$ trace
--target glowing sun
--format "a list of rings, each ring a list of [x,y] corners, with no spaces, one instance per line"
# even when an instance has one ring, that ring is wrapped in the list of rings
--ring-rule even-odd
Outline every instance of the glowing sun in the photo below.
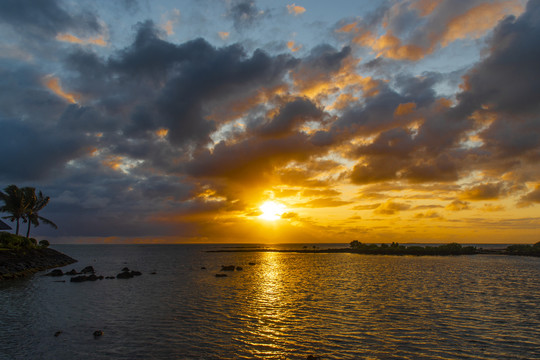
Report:
[[[262,204],[259,208],[262,212],[262,214],[258,216],[260,217],[259,218],[266,220],[274,221],[280,219],[282,214],[286,212],[286,207],[282,204],[272,201],[266,201],[266,202]]]

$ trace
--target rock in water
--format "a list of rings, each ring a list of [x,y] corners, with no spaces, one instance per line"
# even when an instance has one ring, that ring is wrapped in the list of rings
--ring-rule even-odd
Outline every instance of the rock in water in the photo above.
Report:
[[[92,266],[88,266],[81,270],[82,275],[83,274],[88,273],[93,273],[95,272],[93,267]]]
[[[62,276],[64,275],[63,271],[60,269],[56,269],[44,275],[45,276],[51,276],[55,277]]]
[[[221,274],[217,273],[219,274],[215,274],[215,277],[227,277],[227,275],[225,274]]]
[[[82,275],[80,276],[72,277],[70,280],[70,282],[82,282],[87,281],[89,277]]]
[[[95,330],[97,331],[94,331],[93,335],[95,338],[99,337],[103,335],[103,331],[99,330]]]
[[[242,267],[238,266],[236,267],[236,271],[241,271],[244,269]]]
[[[221,271],[233,271],[235,270],[235,266],[233,265],[227,266],[223,266],[222,264]]]
[[[128,279],[133,277],[133,276],[130,271],[125,271],[121,273],[120,273],[115,277],[118,279]]]

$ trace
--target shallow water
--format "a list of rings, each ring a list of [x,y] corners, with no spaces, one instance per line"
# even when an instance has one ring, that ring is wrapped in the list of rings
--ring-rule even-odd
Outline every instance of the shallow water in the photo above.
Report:
[[[38,274],[30,278],[0,284],[0,359],[305,359],[310,353],[326,359],[540,359],[540,258],[483,255],[452,257],[375,256],[351,254],[238,253],[208,253],[204,250],[219,248],[211,245],[65,245],[54,247],[80,261],[62,268],[66,271],[92,265],[101,275],[115,275],[125,266],[143,272],[142,276],[126,280],[107,280],[71,284],[68,277],[59,278],[43,277]],[[215,278],[222,265],[241,265],[244,270],[230,273],[224,278]],[[96,339],[91,335],[100,328],[105,334]]]

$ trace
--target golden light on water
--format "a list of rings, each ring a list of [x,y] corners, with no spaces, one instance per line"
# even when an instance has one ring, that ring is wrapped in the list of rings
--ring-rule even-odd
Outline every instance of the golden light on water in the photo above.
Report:
[[[262,213],[259,218],[264,220],[273,221],[280,219],[282,214],[286,212],[286,208],[283,204],[273,201],[267,201],[259,207]]]

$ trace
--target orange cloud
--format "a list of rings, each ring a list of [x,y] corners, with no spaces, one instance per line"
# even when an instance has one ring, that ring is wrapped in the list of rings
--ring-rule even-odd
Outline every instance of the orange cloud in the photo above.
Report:
[[[43,80],[44,84],[46,87],[57,95],[61,97],[65,100],[73,104],[77,103],[77,101],[80,95],[73,93],[69,93],[64,91],[61,86],[59,79],[51,75],[44,77]]]
[[[377,57],[384,56],[392,59],[407,60],[415,61],[425,57],[426,50],[419,46],[412,44],[403,45],[400,39],[395,36],[390,31],[375,40],[371,39],[372,41],[366,40],[370,45],[371,48],[377,52]]]
[[[179,23],[180,19],[180,11],[177,9],[173,9],[170,13],[164,14],[162,17],[165,22],[161,26],[164,31],[168,34],[166,35],[173,35],[174,33],[174,26]]]
[[[292,41],[288,41],[287,44],[288,48],[293,52],[295,52],[301,49],[302,47],[302,45],[296,45],[295,47],[295,42],[291,40]]]
[[[523,6],[519,3],[515,1],[503,1],[505,2],[483,3],[452,19],[448,24],[445,32],[440,40],[443,47],[454,41],[461,39],[470,38],[474,39],[479,38],[496,25],[504,17],[510,15],[520,15],[524,10]]]
[[[409,8],[418,11],[419,15],[423,17],[430,15],[442,1],[443,0],[416,0],[409,5]]]
[[[305,12],[306,10],[304,7],[300,6],[298,6],[293,3],[294,4],[288,5],[287,6],[287,7],[289,14],[292,14],[296,16],[301,14]]]
[[[223,40],[229,39],[228,38],[230,35],[230,33],[228,32],[218,32],[219,37]]]
[[[101,46],[107,46],[107,43],[102,34],[98,37],[91,38],[87,39],[82,39],[75,36],[71,34],[65,33],[61,33],[56,36],[56,40],[65,42],[81,44],[85,45],[90,44]]]
[[[159,128],[155,133],[158,137],[162,139],[166,137],[169,131],[168,129],[164,128]]]
[[[120,168],[123,164],[123,161],[124,157],[120,156],[109,156],[104,160],[103,159],[102,164],[112,169],[116,170],[120,170]]]
[[[416,108],[416,103],[412,102],[408,103],[405,103],[401,104],[400,103],[394,112],[394,116],[401,116],[411,114]]]

